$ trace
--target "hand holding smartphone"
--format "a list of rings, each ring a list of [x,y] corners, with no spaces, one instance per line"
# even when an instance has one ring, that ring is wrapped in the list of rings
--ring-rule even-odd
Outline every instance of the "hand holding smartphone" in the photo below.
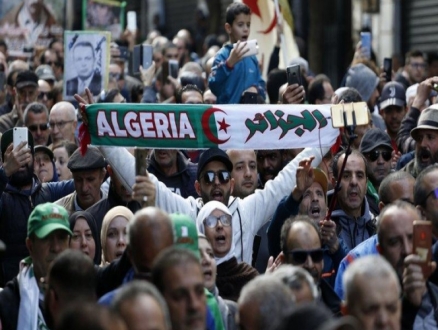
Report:
[[[287,75],[288,85],[299,84],[297,85],[302,85],[301,78],[301,72],[300,65],[293,65],[287,67]]]
[[[245,47],[249,49],[242,57],[242,58],[254,55],[257,55],[259,51],[258,43],[256,39],[251,39],[253,40],[244,41],[244,43],[246,43]],[[233,44],[233,48],[234,48],[238,45],[237,44],[238,43]]]
[[[28,145],[28,128],[26,127],[14,127],[13,132],[13,149],[16,149],[19,144],[24,141],[26,142],[25,148],[26,147],[27,149]]]
[[[135,45],[133,51],[133,55],[132,68],[133,74],[140,74],[140,65],[142,66],[144,70],[148,69],[152,64],[153,60],[153,49],[152,45],[144,44],[146,45]]]
[[[147,174],[147,169],[149,165],[149,149],[139,148],[135,148],[134,152],[135,158],[136,172],[136,176],[146,176]]]
[[[383,67],[383,68],[385,75],[386,81],[389,82],[392,80],[392,59],[390,58],[384,58]]]
[[[134,11],[128,11],[127,14],[127,29],[132,32],[135,32],[137,29],[137,19],[136,12]]]
[[[369,32],[361,32],[361,46],[364,51],[363,54],[367,59],[370,59],[371,57],[371,33]]]
[[[432,223],[429,221],[415,220],[413,226],[413,250],[412,252],[420,257],[421,261],[420,265],[422,269],[423,274],[425,281],[431,274],[432,247]]]

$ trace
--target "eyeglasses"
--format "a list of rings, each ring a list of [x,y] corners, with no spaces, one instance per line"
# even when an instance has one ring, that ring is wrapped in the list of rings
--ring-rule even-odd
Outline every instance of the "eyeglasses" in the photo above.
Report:
[[[374,150],[368,153],[368,155],[369,159],[373,162],[377,160],[378,159],[381,154],[382,156],[385,161],[389,161],[391,159],[392,155],[391,151],[380,151]]]
[[[416,69],[421,69],[419,68],[423,69],[426,68],[426,64],[424,63],[410,63],[411,66]]]
[[[50,66],[55,65],[56,66],[60,66],[60,63],[55,61],[47,61],[49,62],[44,63]]]
[[[36,132],[39,128],[39,130],[44,131],[48,129],[49,128],[49,124],[47,123],[45,124],[33,125],[29,125],[28,128],[31,132]]]
[[[49,122],[50,126],[50,127],[54,128],[56,126],[60,129],[61,129],[68,123],[70,123],[74,121],[75,120],[68,120],[70,121],[65,121],[53,122]]]
[[[203,174],[203,179],[206,184],[213,184],[215,181],[216,176],[218,178],[220,183],[223,184],[225,184],[229,182],[230,180],[230,174],[229,172],[225,170],[223,170],[216,172],[212,171],[208,171]]]
[[[209,216],[205,218],[204,223],[207,227],[211,228],[215,228],[217,225],[219,221],[220,221],[223,226],[227,227],[231,225],[231,216],[225,214],[218,217],[216,217],[212,215],[209,215]]]
[[[304,264],[306,261],[309,255],[314,263],[317,263],[322,261],[323,257],[323,249],[315,249],[313,250],[292,250],[287,252],[287,254],[292,256],[293,262],[296,264]]]
[[[112,73],[110,72],[109,74],[110,78],[115,80],[119,80],[121,75],[120,73]]]
[[[38,99],[41,100],[45,98],[43,97],[47,97],[47,99],[51,99],[53,94],[51,93],[53,92],[40,92],[38,96]]]

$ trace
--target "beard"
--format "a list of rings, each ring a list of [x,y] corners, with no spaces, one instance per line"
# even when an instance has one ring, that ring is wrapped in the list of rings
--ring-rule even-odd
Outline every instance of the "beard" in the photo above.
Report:
[[[429,150],[424,148],[421,148],[416,150],[414,162],[417,169],[418,169],[418,173],[422,171],[429,166],[433,164],[438,163],[438,152],[432,154]],[[424,158],[425,156],[425,160],[421,160]]]
[[[12,186],[17,187],[22,187],[31,184],[32,182],[34,170],[33,164],[31,165],[26,165],[26,170],[17,172],[12,175],[9,182]]]

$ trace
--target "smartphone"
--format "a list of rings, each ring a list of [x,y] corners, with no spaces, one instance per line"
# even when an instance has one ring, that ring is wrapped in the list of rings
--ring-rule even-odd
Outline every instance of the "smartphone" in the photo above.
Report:
[[[140,65],[142,65],[143,69],[147,69],[152,65],[153,57],[153,49],[152,45],[136,45],[133,49],[133,59],[132,63],[133,67],[133,74],[140,74]]]
[[[361,47],[365,49],[365,51],[364,55],[369,59],[371,58],[371,33],[369,32],[361,32]]]
[[[176,79],[177,77],[178,79],[179,68],[179,64],[177,60],[169,60],[168,65],[168,71],[170,76]]]
[[[430,221],[416,220],[413,225],[413,253],[418,255],[421,259],[421,265],[424,277],[426,279],[431,275],[430,270],[430,263],[432,259],[432,224]]]
[[[118,48],[120,53],[119,57],[124,60],[125,60],[125,61],[129,59],[129,51],[128,47],[124,46],[119,46]]]
[[[291,65],[293,66],[288,66],[286,72],[287,70],[287,75],[288,85],[296,84],[301,85],[302,85],[301,80],[301,72],[300,65]]]
[[[392,77],[392,59],[390,58],[384,58],[383,67],[383,69],[385,73],[386,81],[389,82],[391,81]]]
[[[348,126],[352,126],[354,124],[353,119],[353,112],[356,121],[354,125],[367,125],[370,119],[368,113],[368,108],[366,102],[360,102],[356,103],[352,103],[333,105],[331,108],[331,112],[332,126],[335,128],[340,128]]]
[[[258,43],[256,39],[254,39],[246,41],[246,47],[250,48],[249,49],[249,51],[242,57],[249,57],[247,56],[257,55],[259,51]],[[236,42],[234,45],[233,43],[233,48],[235,48],[237,44]]]
[[[127,29],[133,32],[135,32],[137,29],[137,16],[135,11],[128,11],[127,14]]]
[[[135,148],[134,153],[135,157],[136,171],[136,175],[138,175],[145,176],[147,172],[147,169],[149,165],[149,149],[139,148]]]
[[[242,96],[240,102],[242,104],[258,104],[258,93],[249,92],[245,92]]]
[[[27,127],[14,127],[13,132],[13,146],[14,150],[22,141],[25,141],[27,143],[28,143],[28,130]],[[28,144],[25,145],[28,147]]]

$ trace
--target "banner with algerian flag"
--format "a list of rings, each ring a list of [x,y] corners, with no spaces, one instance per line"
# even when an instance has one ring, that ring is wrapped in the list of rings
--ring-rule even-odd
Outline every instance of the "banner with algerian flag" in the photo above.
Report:
[[[332,127],[330,116],[330,105],[194,105],[172,104],[131,104],[99,103],[86,106],[83,114],[85,126],[80,127],[81,134],[86,136],[81,141],[83,147],[89,143],[93,145],[156,148],[183,149],[202,149],[216,146],[222,149],[279,149],[309,147],[328,147],[332,146],[340,132]]]
[[[263,57],[263,76],[266,80],[269,60],[274,48],[277,38],[277,28],[276,26],[278,18],[276,14],[275,6],[273,0],[235,0],[235,2],[243,2],[250,8],[252,13],[251,18],[251,27],[249,39],[257,39],[259,48],[259,53],[257,56],[260,62]],[[278,0],[282,16],[284,41],[280,53],[280,59],[279,68],[285,69],[290,61],[295,58],[300,56],[299,51],[293,36],[293,16],[289,4],[287,0]],[[284,58],[283,53],[285,51],[286,64]]]

